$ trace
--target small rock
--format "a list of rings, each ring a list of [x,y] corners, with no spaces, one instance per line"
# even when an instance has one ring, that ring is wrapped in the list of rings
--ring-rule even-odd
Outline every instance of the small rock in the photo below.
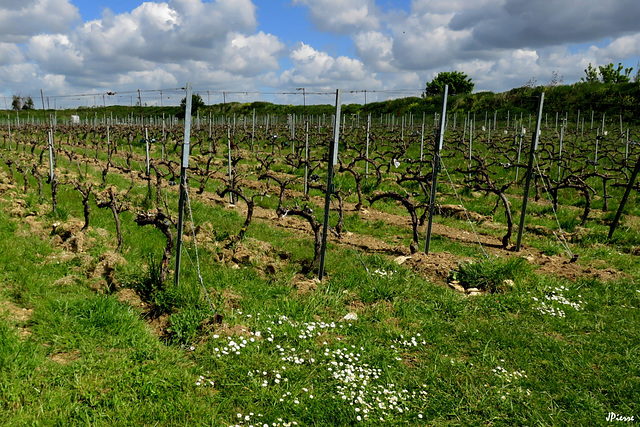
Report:
[[[466,291],[464,287],[460,285],[458,281],[452,281],[448,283],[448,286],[452,289],[462,293],[465,293]]]
[[[404,264],[407,260],[413,258],[410,256],[397,256],[393,261],[399,265],[400,265]]]
[[[342,320],[349,321],[354,321],[358,319],[358,317],[356,313],[351,312],[344,316]]]
[[[509,279],[505,279],[503,282],[504,286],[508,288],[516,286],[513,280]]]

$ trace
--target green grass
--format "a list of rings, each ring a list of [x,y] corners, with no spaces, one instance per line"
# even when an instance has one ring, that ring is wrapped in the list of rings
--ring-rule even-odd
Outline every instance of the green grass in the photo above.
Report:
[[[23,341],[6,322],[0,323],[3,412],[12,425],[30,424],[109,425],[125,419],[129,425],[160,424],[206,425],[297,422],[302,425],[472,424],[490,422],[495,425],[536,424],[603,424],[608,411],[634,415],[640,395],[635,327],[640,320],[636,308],[640,301],[633,282],[610,284],[595,281],[573,283],[528,275],[511,292],[470,299],[433,285],[379,256],[365,256],[359,261],[353,251],[340,251],[329,258],[337,272],[309,298],[300,298],[284,283],[268,283],[258,276],[216,269],[227,276],[212,281],[241,294],[240,307],[224,311],[225,321],[243,335],[228,335],[212,331],[190,351],[177,344],[165,346],[150,334],[139,313],[111,296],[92,294],[79,290],[79,295],[40,296],[29,324],[30,337]],[[542,301],[566,313],[562,318],[542,309]],[[355,300],[356,320],[340,321]],[[278,289],[276,298],[264,289]],[[189,309],[179,313],[188,322]],[[32,263],[31,269],[51,268]],[[558,301],[574,302],[577,308]],[[564,299],[544,299],[556,295]]]

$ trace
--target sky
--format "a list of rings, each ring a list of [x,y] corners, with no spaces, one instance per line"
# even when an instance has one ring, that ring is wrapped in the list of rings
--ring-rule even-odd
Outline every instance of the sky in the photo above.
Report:
[[[267,101],[290,104],[334,103],[335,89],[343,89],[343,103],[363,103],[407,96],[419,96],[427,83],[442,71],[462,71],[475,82],[475,91],[502,92],[532,83],[546,85],[554,80],[567,84],[579,81],[590,62],[595,66],[621,62],[636,73],[640,59],[640,0],[201,0],[140,1],[136,0],[0,0],[0,109],[3,98],[10,108],[12,95],[31,96],[37,108],[45,98],[49,107],[125,105],[139,101],[147,105],[176,105],[183,96],[187,81],[206,103]]]

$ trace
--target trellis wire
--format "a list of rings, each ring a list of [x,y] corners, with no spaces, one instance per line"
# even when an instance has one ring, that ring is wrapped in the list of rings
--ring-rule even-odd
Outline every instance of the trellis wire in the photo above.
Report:
[[[357,249],[356,250],[355,244],[352,243],[352,248],[353,250],[356,254],[357,255],[360,262],[361,263],[370,279],[373,280],[373,278],[360,253]],[[332,198],[331,203],[335,211],[339,209],[339,207],[336,207],[335,202]],[[342,228],[347,232],[349,232],[343,223]]]
[[[204,292],[205,296],[213,314],[215,315],[216,313],[210,298],[207,290],[203,282],[201,274],[200,262],[195,231],[195,223],[193,217],[191,205],[190,198],[187,191],[185,191],[185,198],[187,202],[192,231],[193,240],[196,260],[196,269],[199,282]],[[186,251],[188,257],[193,266],[193,262],[190,257],[188,251]]]
[[[553,232],[556,237],[560,243],[565,249],[568,253],[570,258],[573,259],[574,255],[570,249],[566,240],[561,226],[559,221],[556,209],[550,195],[550,192],[545,183],[544,179],[542,179],[543,186],[551,204],[555,219],[559,229],[560,237],[554,232]],[[534,154],[534,159],[537,172],[539,176],[543,176],[539,166],[538,157]]]
[[[463,202],[456,189],[452,179],[445,165],[441,160],[442,169],[446,174],[450,182],[455,195],[462,207],[466,217],[470,225],[482,252],[485,258],[490,258],[484,249],[484,248],[479,238],[479,236],[468,214],[468,212]]]

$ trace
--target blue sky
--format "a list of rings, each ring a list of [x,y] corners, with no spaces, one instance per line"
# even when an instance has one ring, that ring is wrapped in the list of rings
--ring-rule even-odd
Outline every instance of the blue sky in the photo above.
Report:
[[[108,8],[116,13],[130,12],[134,7],[131,6],[137,6],[143,2],[136,2],[119,0],[111,1],[94,1],[88,0],[76,1],[78,0],[70,2],[78,8],[83,21],[88,21],[101,18],[104,9]]]
[[[636,68],[640,55],[640,3],[636,0],[406,0],[169,0],[165,1],[3,0],[0,4],[0,97],[16,94],[37,96],[41,90],[61,103],[81,101],[89,105],[109,91],[118,94],[104,98],[111,102],[130,102],[132,94],[142,89],[149,104],[173,103],[172,89],[183,87],[187,81],[214,102],[221,102],[224,93],[228,100],[248,101],[259,100],[287,103],[303,102],[296,88],[305,87],[308,103],[329,102],[336,87],[345,90],[344,102],[362,102],[365,89],[369,101],[420,94],[425,84],[442,71],[463,71],[473,79],[476,91],[502,92],[534,80],[541,84],[549,84],[555,72],[567,83],[579,81],[589,63],[596,65],[620,62]]]

